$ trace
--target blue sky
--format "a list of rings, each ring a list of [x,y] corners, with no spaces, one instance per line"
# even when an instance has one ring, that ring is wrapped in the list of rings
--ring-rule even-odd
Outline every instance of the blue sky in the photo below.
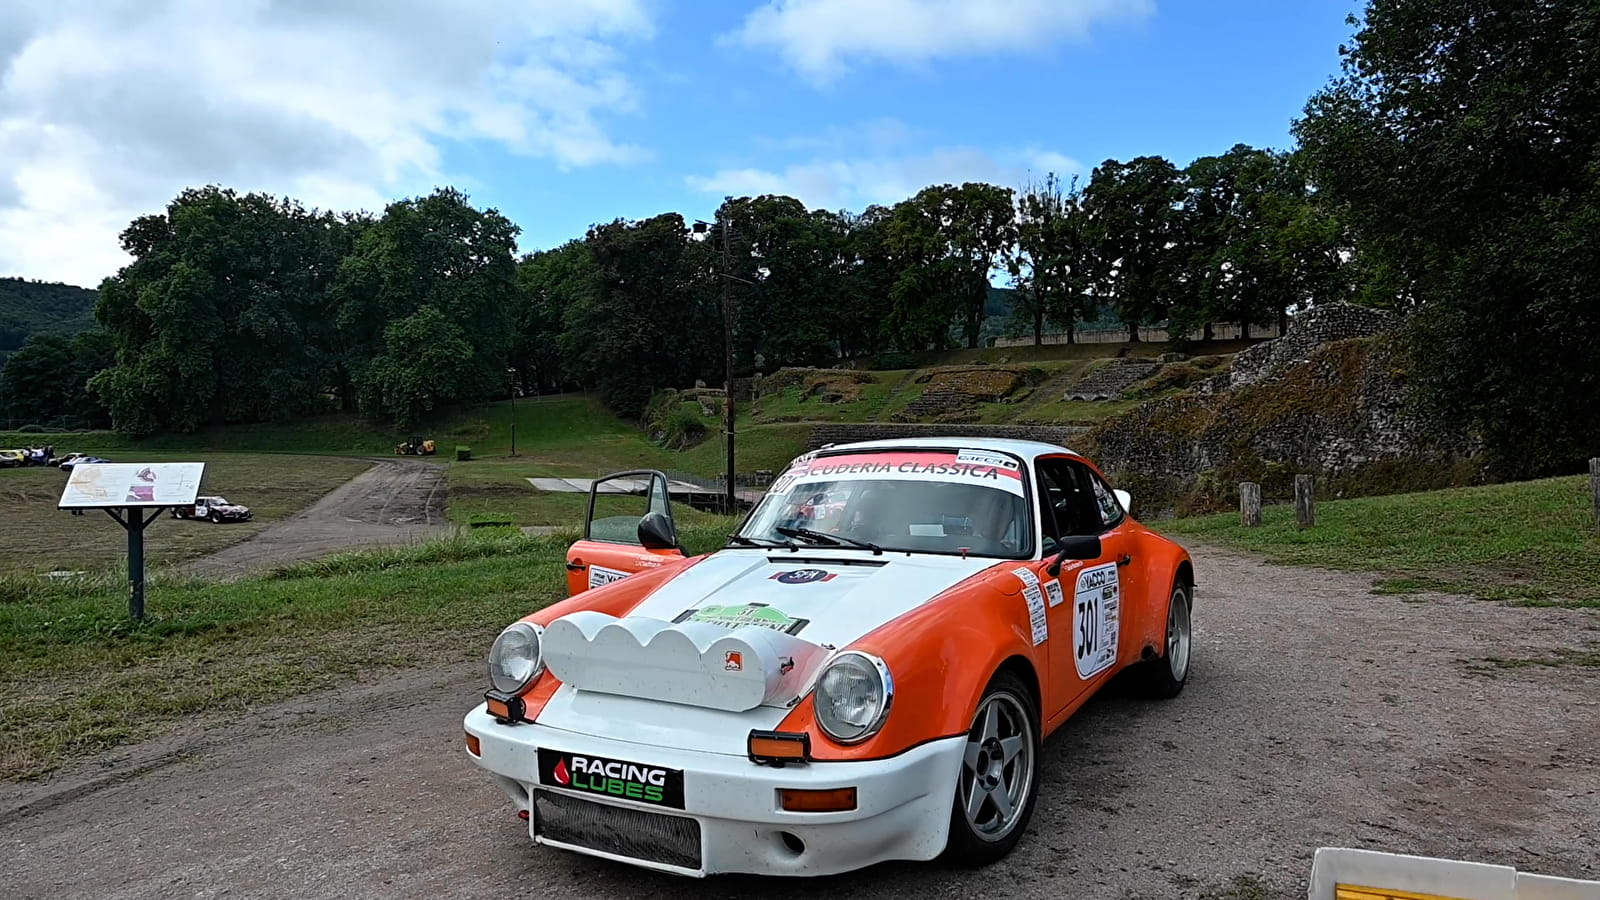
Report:
[[[548,247],[580,234],[592,223],[616,217],[638,218],[669,210],[708,218],[725,192],[742,193],[743,182],[715,179],[716,173],[752,169],[777,175],[776,184],[804,184],[784,175],[792,167],[847,165],[915,176],[919,173],[983,176],[987,161],[1003,175],[1041,175],[1046,167],[1074,168],[1086,175],[1101,160],[1158,153],[1181,164],[1199,156],[1221,153],[1236,143],[1282,148],[1290,146],[1289,122],[1338,68],[1337,46],[1351,33],[1344,20],[1354,5],[1346,0],[1212,0],[1183,3],[1166,0],[1147,17],[1093,27],[1089,35],[1018,53],[995,51],[913,64],[867,61],[819,85],[762,49],[719,44],[718,36],[735,29],[751,3],[668,3],[656,39],[627,48],[642,89],[638,111],[608,119],[608,129],[618,140],[645,148],[649,159],[634,164],[563,170],[476,147],[452,159],[473,176],[473,197],[498,207],[522,226],[525,249]],[[895,196],[888,185],[875,197],[872,189],[810,192],[808,204],[857,209]],[[924,169],[904,161],[928,160]]]
[[[1287,148],[1290,121],[1334,72],[1357,0],[477,0],[246,0],[220,4],[207,0],[8,0],[0,6],[0,273],[92,285],[127,262],[116,236],[134,216],[158,211],[182,188],[213,183],[295,197],[320,208],[380,210],[386,202],[452,183],[522,226],[522,250],[543,249],[582,235],[592,223],[673,211],[708,218],[726,194],[789,193],[814,206],[855,209],[900,200],[931,182],[985,180],[1015,187],[1048,171],[1084,175],[1103,159],[1159,154],[1181,164],[1236,144]]]

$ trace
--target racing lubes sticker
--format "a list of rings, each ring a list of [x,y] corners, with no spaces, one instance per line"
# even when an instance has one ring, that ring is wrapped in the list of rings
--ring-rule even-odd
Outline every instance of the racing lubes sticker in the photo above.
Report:
[[[1117,564],[1113,562],[1080,571],[1076,583],[1074,611],[1074,654],[1077,670],[1081,678],[1087,679],[1109,668],[1116,660],[1118,644],[1120,612],[1120,586]]]
[[[1045,602],[1038,577],[1031,569],[1020,567],[1012,571],[1022,583],[1022,592],[1029,611],[1032,640],[1035,647],[1048,639],[1048,625]]]
[[[682,770],[549,749],[541,747],[536,751],[540,783],[565,789],[679,809],[684,807]]]
[[[590,564],[588,578],[588,588],[594,588],[626,578],[630,573],[623,571],[606,568]]]

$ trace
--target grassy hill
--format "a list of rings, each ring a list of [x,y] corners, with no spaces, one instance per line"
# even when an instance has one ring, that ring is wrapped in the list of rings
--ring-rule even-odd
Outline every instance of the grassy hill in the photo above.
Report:
[[[36,333],[56,333],[68,336],[99,328],[93,314],[97,296],[95,291],[64,284],[38,282],[15,278],[0,278],[0,365],[12,351],[20,348],[29,336]]]

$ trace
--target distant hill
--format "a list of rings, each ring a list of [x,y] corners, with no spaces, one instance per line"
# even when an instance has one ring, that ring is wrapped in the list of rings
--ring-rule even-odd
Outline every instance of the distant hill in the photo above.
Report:
[[[69,336],[99,328],[93,313],[98,294],[92,290],[66,284],[41,282],[15,278],[0,278],[0,364],[13,351],[21,347],[33,333],[55,333]]]

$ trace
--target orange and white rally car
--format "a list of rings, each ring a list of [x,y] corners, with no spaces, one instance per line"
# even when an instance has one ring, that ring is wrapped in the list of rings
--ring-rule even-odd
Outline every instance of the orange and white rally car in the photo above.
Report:
[[[1004,857],[1022,836],[1038,796],[1040,742],[1123,669],[1155,698],[1177,696],[1189,672],[1194,573],[1186,551],[1131,519],[1127,494],[1111,489],[1091,462],[1061,447],[1024,441],[929,438],[832,446],[793,461],[720,552],[688,559],[678,545],[663,475],[627,472],[592,484],[586,535],[568,551],[571,597],[505,628],[489,653],[491,689],[464,721],[469,757],[489,772],[519,808],[536,842],[685,875],[733,872],[795,875],[836,873],[887,860],[948,857],[973,865]]]

